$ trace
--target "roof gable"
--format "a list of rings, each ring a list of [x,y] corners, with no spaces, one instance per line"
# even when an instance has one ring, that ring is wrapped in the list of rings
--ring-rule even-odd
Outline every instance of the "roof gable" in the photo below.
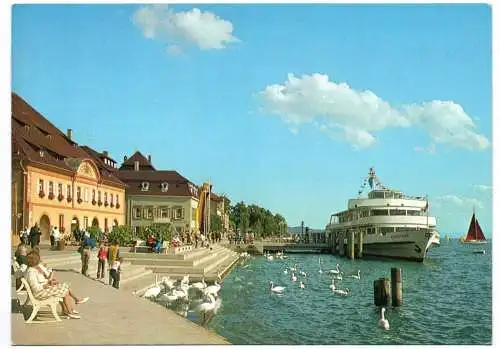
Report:
[[[124,160],[123,164],[121,165],[120,170],[134,170],[136,160],[139,164],[139,169],[142,170],[154,171],[156,170],[152,164],[144,156],[140,151],[136,151],[130,158]]]

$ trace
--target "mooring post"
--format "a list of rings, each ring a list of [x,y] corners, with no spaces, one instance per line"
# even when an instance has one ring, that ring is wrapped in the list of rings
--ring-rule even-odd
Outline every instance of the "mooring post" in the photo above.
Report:
[[[363,231],[359,231],[358,242],[358,258],[362,258],[363,254]]]
[[[352,231],[350,232],[349,249],[350,249],[349,254],[350,259],[354,259],[355,255],[355,244],[354,231]]]
[[[335,255],[337,254],[336,245],[337,233],[336,231],[332,233],[332,244],[333,254]]]
[[[340,233],[339,240],[339,254],[340,256],[344,256],[344,251],[345,253],[344,246],[344,233]]]
[[[391,296],[390,284],[388,279],[386,278],[381,278],[377,280],[374,280],[374,304],[377,306],[388,306],[390,302]]]
[[[392,306],[401,306],[403,302],[402,285],[401,268],[391,268],[391,276],[392,298]]]

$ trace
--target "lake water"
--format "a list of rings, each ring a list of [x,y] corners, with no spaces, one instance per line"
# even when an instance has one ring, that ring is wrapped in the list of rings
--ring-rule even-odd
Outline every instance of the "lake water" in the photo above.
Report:
[[[228,339],[232,344],[341,344],[345,345],[368,344],[491,344],[492,330],[492,273],[491,244],[480,246],[463,246],[456,240],[447,241],[443,240],[440,247],[431,251],[429,258],[422,263],[393,260],[352,260],[325,254],[288,254],[288,259],[269,261],[264,257],[253,257],[244,265],[237,266],[225,279],[220,294],[222,304],[218,312],[208,324],[209,328]],[[377,326],[381,310],[373,304],[373,281],[381,277],[390,278],[390,267],[402,267],[403,289],[403,306],[397,307],[387,306],[386,318],[390,321],[390,330],[386,331]],[[319,257],[323,270],[334,269],[337,262],[344,273],[343,281],[336,280],[337,288],[350,288],[349,296],[334,295],[329,287],[332,278],[328,273],[319,274]],[[308,277],[297,277],[305,283],[305,289],[300,289],[298,281],[292,282],[289,275],[282,272],[287,267],[292,267],[296,262]],[[270,294],[268,280],[285,287],[284,295]],[[361,269],[361,280],[347,279],[347,275],[355,274]],[[196,313],[189,312],[188,319],[199,321]],[[473,254],[472,250],[485,249],[487,254]]]

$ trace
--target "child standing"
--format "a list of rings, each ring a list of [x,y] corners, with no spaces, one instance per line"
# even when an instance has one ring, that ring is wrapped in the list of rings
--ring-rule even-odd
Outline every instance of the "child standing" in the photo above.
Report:
[[[107,260],[108,250],[104,243],[102,242],[101,241],[100,246],[100,247],[98,251],[98,263],[97,278],[100,279],[104,278],[104,276],[105,272],[104,272],[106,260]]]
[[[114,288],[119,289],[120,276],[121,270],[121,265],[123,262],[123,257],[119,257],[112,265],[110,271],[110,276],[113,282],[112,285]]]

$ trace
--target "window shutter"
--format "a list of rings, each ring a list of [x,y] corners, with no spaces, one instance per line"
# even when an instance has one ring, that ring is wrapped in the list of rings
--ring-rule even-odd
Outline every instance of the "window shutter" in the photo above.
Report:
[[[184,219],[185,215],[185,210],[186,209],[182,208],[181,219]]]

